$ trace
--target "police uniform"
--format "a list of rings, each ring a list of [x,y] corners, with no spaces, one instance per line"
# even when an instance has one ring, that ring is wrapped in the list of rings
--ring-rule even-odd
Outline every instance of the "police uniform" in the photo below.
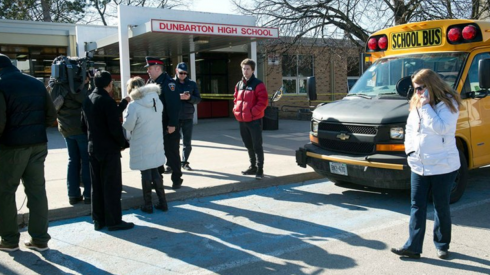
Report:
[[[164,71],[156,80],[150,80],[151,83],[159,84],[161,89],[160,99],[164,106],[162,122],[163,123],[164,139],[164,147],[167,163],[172,169],[171,179],[173,184],[172,188],[177,189],[181,186],[183,181],[182,177],[180,157],[179,149],[180,145],[179,113],[181,107],[180,96],[177,90],[175,81]],[[152,57],[146,57],[147,67],[154,65],[163,65],[163,63],[160,59]],[[175,127],[175,131],[169,135],[167,128],[168,126]]]

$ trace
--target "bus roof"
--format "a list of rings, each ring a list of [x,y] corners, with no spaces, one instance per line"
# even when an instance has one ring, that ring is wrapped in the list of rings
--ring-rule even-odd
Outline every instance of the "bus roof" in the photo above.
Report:
[[[384,56],[428,52],[463,51],[470,51],[477,47],[486,46],[490,46],[490,21],[454,19],[447,19],[445,20],[438,20],[417,22],[399,25],[381,30],[374,33],[370,36],[366,45],[366,52],[372,54],[375,60]],[[472,36],[468,36],[468,28],[470,32]],[[469,37],[472,39],[464,39],[464,37]]]

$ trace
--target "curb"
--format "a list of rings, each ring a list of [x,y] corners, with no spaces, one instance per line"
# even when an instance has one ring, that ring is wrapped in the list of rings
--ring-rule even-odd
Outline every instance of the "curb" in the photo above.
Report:
[[[322,178],[324,177],[314,172],[306,172],[297,174],[276,177],[266,178],[259,180],[238,181],[205,188],[184,190],[181,192],[177,191],[166,195],[167,200],[168,202],[177,201],[182,201],[190,199],[219,195],[268,187],[284,185],[297,182],[303,182]],[[80,217],[85,216],[89,216],[91,213],[90,205],[78,204],[80,205],[48,210],[48,220],[49,222]],[[142,197],[140,196],[121,199],[122,211],[138,208],[142,202]],[[18,226],[23,227],[28,224],[29,213],[22,213],[17,216]],[[155,199],[157,195],[153,194],[153,199]]]

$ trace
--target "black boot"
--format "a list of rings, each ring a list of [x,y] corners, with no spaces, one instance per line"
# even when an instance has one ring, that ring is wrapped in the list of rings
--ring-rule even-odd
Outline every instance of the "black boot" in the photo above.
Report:
[[[152,185],[151,181],[142,180],[142,187],[144,203],[140,208],[143,212],[151,214],[152,212],[153,214],[152,195]]]
[[[242,172],[243,175],[255,175],[257,172],[257,167],[255,165],[251,165],[247,170],[243,171]]]
[[[161,210],[165,212],[168,211],[168,207],[165,194],[163,183],[163,178],[158,177],[156,180],[155,178],[153,182],[154,184],[156,193],[159,199],[159,203],[154,206],[157,209]]]

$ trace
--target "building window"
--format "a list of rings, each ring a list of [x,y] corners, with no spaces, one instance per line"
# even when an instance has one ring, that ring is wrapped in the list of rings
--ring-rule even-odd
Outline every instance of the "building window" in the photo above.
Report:
[[[313,56],[309,55],[284,55],[282,58],[282,68],[283,82],[284,92],[288,94],[306,94],[306,87],[307,77],[314,75],[313,64]]]

